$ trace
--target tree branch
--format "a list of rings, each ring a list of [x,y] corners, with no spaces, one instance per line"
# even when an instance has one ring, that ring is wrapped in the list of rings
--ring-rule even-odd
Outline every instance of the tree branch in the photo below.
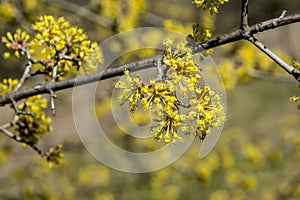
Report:
[[[269,57],[280,66],[287,72],[292,75],[293,75],[296,80],[300,82],[300,71],[298,70],[294,67],[288,64],[279,57],[269,49],[262,43],[257,40],[256,38],[252,37],[251,37],[247,39],[252,43]]]
[[[93,74],[79,77],[71,79],[55,82],[50,81],[44,85],[39,85],[35,87],[26,89],[21,91],[8,94],[4,96],[0,96],[0,106],[3,106],[9,103],[12,103],[12,98],[16,101],[32,96],[39,94],[44,94],[49,93],[49,90],[56,91],[74,87],[106,79],[125,74],[124,73],[124,70],[127,69],[131,71],[136,71],[144,69],[155,66],[155,64],[160,57],[161,59],[161,54],[152,58],[146,59],[139,61],[130,63],[114,68],[110,68],[104,71],[97,72]]]
[[[272,29],[290,24],[300,22],[300,13],[298,14],[290,15],[285,17],[281,17],[272,19],[259,23],[256,24],[249,27],[249,34],[252,35]],[[203,51],[203,47],[205,50],[216,47],[229,43],[243,39],[246,39],[240,30],[240,29],[237,30],[232,32],[228,34],[225,34],[221,36],[205,41],[194,47],[194,53],[200,52]]]
[[[43,157],[45,156],[44,152],[40,149],[34,144],[32,143],[28,143],[28,142],[24,140],[20,137],[16,135],[15,135],[8,130],[6,129],[10,127],[11,127],[11,123],[7,123],[2,126],[0,126],[0,132],[4,133],[3,134],[16,141],[16,142],[23,143],[29,146],[40,155]]]
[[[240,29],[241,29],[243,34],[245,35],[243,36],[247,36],[249,33],[248,17],[248,6],[249,0],[242,0],[241,16],[241,25]]]
[[[58,82],[50,82],[44,85],[39,86],[8,94],[4,96],[0,96],[0,106],[3,106],[9,103],[12,103],[11,99],[18,100],[39,94],[44,94],[49,92],[49,90],[56,91],[74,87],[110,78],[121,75],[123,75],[123,71],[126,69],[133,71],[137,71],[151,67],[154,67],[157,60],[162,55],[159,55],[154,57],[142,60],[119,66],[115,68],[109,68],[104,71],[98,72],[93,74],[71,79]],[[204,48],[206,50],[239,40],[246,39],[242,33],[240,29],[232,32],[203,42],[199,44],[195,44],[193,47],[193,53],[201,52]],[[288,15],[290,16],[276,18],[253,25],[249,27],[249,34],[251,35],[268,30],[276,28],[282,26],[298,22],[300,21],[300,14]]]

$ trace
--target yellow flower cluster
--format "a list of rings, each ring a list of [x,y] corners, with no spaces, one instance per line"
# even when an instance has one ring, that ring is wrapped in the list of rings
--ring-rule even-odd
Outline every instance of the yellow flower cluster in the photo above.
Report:
[[[52,129],[50,125],[51,121],[51,118],[46,116],[42,109],[45,109],[47,106],[47,101],[46,99],[41,97],[41,95],[37,95],[23,100],[18,106],[19,111],[21,111],[29,114],[20,114],[18,117],[18,122],[16,123],[15,130],[19,135],[22,139],[24,141],[29,144],[35,144],[38,142],[39,138],[43,137],[45,133],[51,131],[51,128]]]
[[[15,56],[19,58],[25,55],[28,59],[32,59],[33,69],[41,74],[44,74],[47,78],[52,76],[54,68],[57,68],[55,80],[60,80],[66,77],[67,75],[72,76],[76,76],[78,72],[83,73],[89,73],[95,71],[97,65],[102,62],[102,55],[98,44],[89,40],[83,30],[83,29],[70,25],[63,17],[56,19],[52,16],[45,15],[38,18],[37,22],[31,27],[35,32],[35,37],[30,41],[30,37],[27,33],[22,31],[19,28],[14,34],[7,32],[6,37],[2,37],[2,41],[10,51],[14,52]],[[11,52],[5,52],[3,57],[7,58],[10,56]]]
[[[118,88],[122,89],[122,93],[119,97],[118,100],[120,100],[122,106],[127,100],[130,104],[130,111],[133,112],[136,110],[138,102],[143,96],[142,92],[141,94],[141,89],[143,86],[142,80],[141,76],[137,75],[137,76],[133,78],[129,76],[129,71],[127,70],[124,71],[125,75],[125,80],[119,81],[115,83],[115,87]]]
[[[16,33],[13,34],[9,32],[6,35],[6,37],[2,37],[2,41],[6,46],[9,49],[14,52],[14,55],[18,58],[24,56],[25,52],[25,48],[27,48],[30,37],[26,32],[22,31],[19,29],[18,30],[17,28]],[[11,54],[10,52],[5,52],[4,54],[4,58],[9,58]]]
[[[193,42],[196,42],[198,44],[211,38],[212,36],[211,30],[210,29],[206,29],[202,30],[201,31],[200,24],[194,24],[193,26],[193,30],[192,34],[187,35],[195,41]]]
[[[193,4],[194,2],[198,7],[202,7],[203,10],[209,10],[211,15],[217,14],[218,12],[219,5],[221,5],[229,1],[230,0],[193,0]]]
[[[295,95],[291,97],[290,98],[291,103],[292,102],[296,102],[300,101],[300,97]],[[297,107],[300,111],[300,103]]]
[[[75,76],[82,73],[89,73],[95,71],[97,65],[102,62],[102,55],[99,47],[97,43],[89,41],[83,29],[73,26],[63,18],[56,19],[52,16],[45,15],[38,18],[37,22],[32,27],[35,33],[32,39],[26,32],[19,29],[14,33],[9,32],[1,39],[9,51],[4,53],[4,57],[9,58],[12,54],[18,58],[25,58],[27,62],[23,75],[20,80],[4,79],[0,86],[0,95],[5,95],[19,90],[24,84],[24,82],[33,76],[40,74],[44,75],[46,80],[58,81],[67,78]],[[51,118],[46,116],[43,111],[47,106],[47,101],[41,97],[41,94],[17,101],[12,100],[11,108],[15,110],[15,115],[11,123],[10,129],[14,135],[20,138],[19,142],[23,142],[24,146],[28,145],[34,148],[35,144],[37,144],[40,138],[44,136],[46,132],[51,131]],[[48,153],[37,150],[41,156],[45,157],[51,166],[53,163],[58,164],[63,157],[60,151],[61,146],[48,149]]]
[[[186,90],[192,91],[195,89],[196,83],[200,82],[201,77],[199,68],[193,59],[192,49],[187,47],[185,43],[181,42],[177,44],[173,49],[172,45],[173,41],[169,40],[165,40],[165,44],[167,47],[163,60],[163,63],[170,68],[170,69],[167,74],[174,84],[179,86],[181,92],[184,91],[188,91]]]
[[[41,94],[36,96],[31,97],[22,100],[15,104],[16,108],[22,114],[18,114],[18,118],[16,124],[14,127],[15,131],[18,133],[22,140],[29,144],[36,144],[39,138],[41,137],[47,132],[51,131],[51,125],[50,127],[51,118],[46,117],[42,110],[47,107],[47,100],[41,98]],[[18,79],[4,79],[0,86],[0,95],[4,95],[13,92],[18,83]]]
[[[162,140],[166,143],[170,143],[174,144],[183,140],[182,133],[188,135],[193,135],[203,140],[209,133],[209,128],[219,126],[225,119],[224,112],[224,108],[221,102],[221,97],[204,84],[198,67],[194,61],[191,49],[187,47],[184,43],[178,43],[175,47],[171,47],[173,41],[167,40],[165,43],[167,47],[163,59],[163,65],[165,68],[164,78],[151,80],[149,84],[144,84],[141,76],[137,75],[133,78],[129,75],[129,71],[125,69],[125,78],[121,79],[115,83],[115,87],[121,90],[118,98],[122,104],[129,101],[130,109],[133,113],[138,107],[138,103],[142,106],[144,110],[148,110],[153,118],[158,124],[152,126],[151,130],[154,134],[154,138],[158,140]],[[189,99],[189,106],[184,103],[186,99]],[[181,111],[188,107],[189,109],[184,113]]]
[[[88,73],[93,72],[96,68],[97,64],[102,63],[102,57],[98,45],[94,41],[94,43],[87,39],[87,37],[83,30],[83,29],[73,26],[62,17],[56,20],[53,16],[41,16],[38,20],[33,26],[33,28],[36,32],[36,35],[33,41],[33,44],[42,48],[40,57],[44,58],[44,69],[50,75],[52,74],[52,70],[55,65],[58,65],[58,72],[57,72],[60,77],[64,77],[69,73],[74,76],[80,69]]]
[[[55,49],[57,51],[61,51],[66,45],[69,38],[74,36],[74,30],[69,30],[70,28],[70,24],[62,17],[57,20],[52,16],[40,16],[37,22],[31,27],[37,32],[34,41],[37,45],[41,46],[44,44],[52,50],[54,51],[52,53],[51,51],[52,57],[55,53]],[[79,34],[77,35],[77,41],[79,41],[78,39],[83,40],[85,39],[85,35]],[[66,32],[72,33],[71,34],[67,40],[67,36]],[[46,52],[46,48],[42,50]]]
[[[210,132],[210,127],[217,127],[225,120],[224,109],[221,103],[221,96],[212,91],[209,86],[205,85],[202,92],[200,90],[199,94],[193,95],[190,99],[190,103],[191,107],[190,107],[186,116],[186,118],[190,122],[182,127],[182,131],[188,134],[193,134],[203,140]]]
[[[177,99],[175,95],[175,88],[170,84],[164,83],[161,81],[151,80],[149,85],[143,84],[142,79],[139,75],[133,78],[129,76],[129,71],[125,69],[125,79],[117,81],[115,84],[115,87],[121,89],[121,93],[118,98],[123,105],[127,100],[130,105],[130,111],[134,112],[137,108],[139,102],[143,106],[144,110],[150,110],[157,119],[155,120],[160,121],[158,126],[152,128],[151,131],[155,132],[154,137],[159,140],[163,138],[165,143],[175,143],[182,140],[182,137],[178,135],[178,128],[181,123],[181,115],[178,114]]]
[[[59,163],[63,160],[64,156],[62,152],[61,153],[62,145],[60,144],[58,145],[54,148],[53,147],[49,148],[47,152],[45,153],[46,159],[48,163],[49,168],[51,169],[53,166],[53,164],[61,164]]]
[[[4,79],[2,83],[0,83],[0,95],[5,95],[11,92],[13,92],[16,87],[18,83],[18,80],[17,79],[13,79],[9,78],[10,79]]]
[[[154,103],[156,106],[161,105],[165,106],[171,109],[172,105],[174,105],[175,104],[177,99],[174,95],[174,86],[173,88],[171,84],[161,82],[161,81],[152,80],[151,79],[150,84],[148,87],[144,87],[142,88],[142,92],[147,95],[149,95],[147,97],[142,99],[142,105],[143,105],[145,109],[149,109]]]
[[[163,138],[165,143],[172,143],[174,144],[182,141],[182,136],[179,135],[179,128],[182,122],[182,116],[176,112],[171,114],[173,115],[168,115],[165,120],[161,121],[159,125],[155,126],[150,130],[155,133],[154,136],[155,139],[160,140]]]

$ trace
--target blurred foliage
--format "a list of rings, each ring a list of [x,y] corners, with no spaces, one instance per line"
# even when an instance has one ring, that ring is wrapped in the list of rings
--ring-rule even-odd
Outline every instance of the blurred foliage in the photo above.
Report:
[[[0,181],[1,186],[0,195],[1,199],[97,199],[230,199],[298,199],[299,195],[297,187],[300,183],[298,170],[300,153],[299,117],[296,113],[292,114],[293,108],[288,102],[284,103],[283,95],[294,89],[290,85],[288,89],[284,83],[270,83],[266,81],[254,81],[245,86],[237,86],[236,90],[228,93],[228,121],[219,141],[213,150],[206,158],[199,160],[197,157],[199,149],[199,143],[195,142],[188,152],[172,165],[159,171],[142,174],[128,174],[109,169],[93,159],[78,141],[79,145],[73,142],[65,144],[65,162],[60,166],[49,170],[45,162],[31,153],[23,159],[18,159],[18,156],[23,156],[25,152],[13,152],[14,156],[6,157],[7,153],[0,153],[4,156],[0,170],[3,172]],[[101,108],[107,108],[108,113],[102,113],[102,121],[110,115],[109,107],[104,100]],[[141,148],[143,143],[131,141],[135,149]],[[120,141],[124,137],[124,134],[112,141]],[[269,101],[271,92],[275,101]],[[2,151],[11,151],[3,146]],[[264,106],[266,101],[270,102],[268,106]],[[277,106],[279,102],[283,102],[281,107]],[[241,124],[237,119],[245,121]],[[15,160],[19,160],[18,166]],[[251,107],[250,102],[254,103]],[[13,169],[9,169],[13,165]]]
[[[289,82],[278,66],[248,43],[240,42],[218,48],[212,54],[220,70],[227,89],[228,104],[226,125],[219,141],[211,153],[201,161],[197,157],[200,145],[198,141],[176,162],[170,166],[158,171],[144,174],[126,174],[108,168],[92,158],[71,131],[72,124],[62,124],[68,128],[55,126],[59,120],[53,120],[54,131],[42,145],[47,146],[61,142],[65,148],[65,160],[61,165],[50,170],[47,164],[31,151],[18,147],[1,134],[0,146],[0,199],[99,199],[104,200],[125,199],[209,199],[213,200],[240,199],[300,199],[300,173],[298,168],[300,157],[300,117],[295,105],[287,101],[290,95],[292,101],[298,101],[299,88]],[[123,0],[59,1],[37,0],[1,0],[0,5],[0,29],[3,36],[9,31],[14,32],[18,27],[30,32],[31,25],[38,16],[46,14],[56,16],[62,16],[85,31],[91,40],[102,41],[113,34],[136,27],[151,26],[161,26],[179,31],[187,35],[192,32],[192,25],[198,22],[200,30],[210,29],[213,36],[217,33],[223,33],[239,25],[239,1],[233,1],[219,6],[219,14],[212,16],[193,5],[190,0],[149,1],[141,0],[121,1]],[[141,142],[126,136],[114,123],[110,115],[110,95],[113,83],[107,82],[107,91],[101,91],[96,112],[102,122],[110,132],[110,138],[118,145],[134,152],[151,151],[161,145],[147,140]],[[254,23],[268,18],[280,16],[283,9],[287,9],[290,13],[296,12],[300,5],[299,0],[278,0],[266,1],[252,0],[250,6],[250,22]],[[9,77],[19,77],[24,67],[22,59],[5,61],[1,58],[1,71],[0,78]],[[289,63],[300,54],[292,51],[292,41],[284,38],[290,47],[276,52]],[[136,123],[147,124],[147,118],[143,119],[133,114],[132,118]],[[70,110],[62,110],[56,114],[61,116],[61,122]],[[133,58],[151,56],[153,52],[148,53]],[[103,21],[93,17],[92,13],[102,17]],[[0,121],[5,121],[7,116],[1,114]],[[136,45],[131,39],[126,45]],[[71,103],[62,101],[62,107]],[[0,113],[6,113],[5,108],[1,108]],[[6,50],[1,45],[1,54]],[[48,150],[55,154],[57,149]]]

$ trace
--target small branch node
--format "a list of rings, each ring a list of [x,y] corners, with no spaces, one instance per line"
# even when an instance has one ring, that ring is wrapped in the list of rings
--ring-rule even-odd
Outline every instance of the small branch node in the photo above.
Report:
[[[25,69],[22,76],[19,81],[15,89],[14,88],[14,92],[18,91],[22,86],[28,77],[30,77],[30,72],[32,67],[33,61],[32,63],[31,55],[28,48],[25,48],[21,50],[24,51],[26,55],[27,61]]]
[[[57,98],[57,97],[53,91],[52,89],[49,90],[50,94],[50,106],[51,112],[53,117],[54,116],[56,115],[55,102],[55,98]]]
[[[156,61],[155,59],[155,63],[157,68],[157,73],[156,80],[162,80],[164,75],[163,64],[163,56],[159,57],[157,57]]]
[[[294,69],[292,72],[293,77],[299,82],[300,82],[300,70],[299,70],[295,68]]]
[[[248,38],[251,37],[250,32],[250,28],[248,22],[248,8],[249,0],[242,0],[241,11],[241,24],[240,29],[245,40],[246,39]]]
[[[28,112],[20,111],[18,107],[19,106],[17,102],[11,97],[11,99],[10,99],[13,105],[16,115],[27,115],[34,116],[34,114],[30,112]]]
[[[54,115],[55,117],[56,113],[55,104],[55,100],[57,97],[57,96],[54,92],[52,88],[51,90],[51,85],[47,84],[46,85],[46,89],[50,95],[50,109],[53,117]],[[54,81],[53,82],[54,84]]]
[[[287,12],[287,10],[283,10],[282,13],[279,18],[280,19],[286,16]]]
[[[23,139],[19,136],[12,133],[11,131],[7,130],[7,128],[12,127],[11,123],[7,123],[2,126],[0,126],[0,132],[1,132],[5,135],[19,143],[21,143],[25,144],[29,146],[41,156],[44,157],[45,155],[45,153],[34,144],[35,143],[29,142]]]

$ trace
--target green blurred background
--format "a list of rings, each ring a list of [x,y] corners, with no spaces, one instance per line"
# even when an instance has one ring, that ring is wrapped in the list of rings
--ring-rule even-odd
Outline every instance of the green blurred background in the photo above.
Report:
[[[25,148],[4,136],[0,135],[0,199],[91,199],[110,200],[115,199],[126,200],[143,199],[147,200],[166,199],[215,199],[300,199],[300,118],[297,106],[289,101],[289,97],[300,93],[297,83],[285,75],[279,76],[264,76],[255,77],[245,82],[241,82],[233,89],[227,91],[227,120],[221,136],[213,151],[206,157],[200,160],[198,154],[200,143],[196,140],[191,148],[175,163],[159,171],[141,174],[130,174],[116,171],[103,165],[91,156],[84,147],[77,135],[72,116],[71,90],[57,92],[57,115],[53,120],[53,132],[47,134],[40,142],[40,146],[45,148],[62,142],[65,156],[64,163],[50,170],[44,160],[40,158],[30,148]],[[37,16],[47,14],[64,17],[72,23],[83,28],[91,39],[100,42],[112,35],[129,27],[121,28],[121,21],[118,17],[105,15],[101,7],[103,0],[75,1],[17,0],[13,1],[2,0],[0,4],[0,29],[2,35],[17,28],[29,29]],[[126,1],[114,0],[122,4],[124,10],[129,9],[131,4],[144,4],[143,12],[136,11],[137,20],[130,27],[163,26],[166,19],[189,28],[186,33],[192,32],[190,24],[203,22],[205,14],[188,0],[138,1]],[[300,27],[299,23],[258,34],[258,38],[271,48],[289,55],[294,58],[299,58],[300,48],[297,44]],[[283,10],[287,10],[289,14],[300,12],[300,2],[296,0],[275,0],[267,1],[251,0],[250,5],[250,24],[280,16]],[[214,35],[224,34],[237,28],[240,22],[240,1],[232,0],[229,3],[222,5],[212,27]],[[24,66],[22,60],[5,60],[0,57],[0,78],[10,77],[19,78]],[[236,59],[235,52],[245,43],[240,42],[215,49],[211,56],[220,68],[224,59]],[[107,101],[111,93],[113,80],[107,80],[105,90],[99,97],[99,107],[108,110],[99,117],[108,118],[110,110]],[[102,27],[97,18],[89,19],[85,16],[94,16],[89,13],[83,13],[87,10],[110,21],[116,21],[115,26]],[[0,111],[0,120],[1,124],[10,119],[11,114],[4,106]],[[116,140],[121,143],[127,143],[128,139],[118,136]],[[73,10],[74,4],[84,9]],[[2,54],[5,50],[3,44],[0,48]],[[120,133],[111,131],[112,135]],[[280,68],[273,63],[272,67]],[[68,9],[64,3],[69,4]],[[7,14],[12,9],[12,14]]]

